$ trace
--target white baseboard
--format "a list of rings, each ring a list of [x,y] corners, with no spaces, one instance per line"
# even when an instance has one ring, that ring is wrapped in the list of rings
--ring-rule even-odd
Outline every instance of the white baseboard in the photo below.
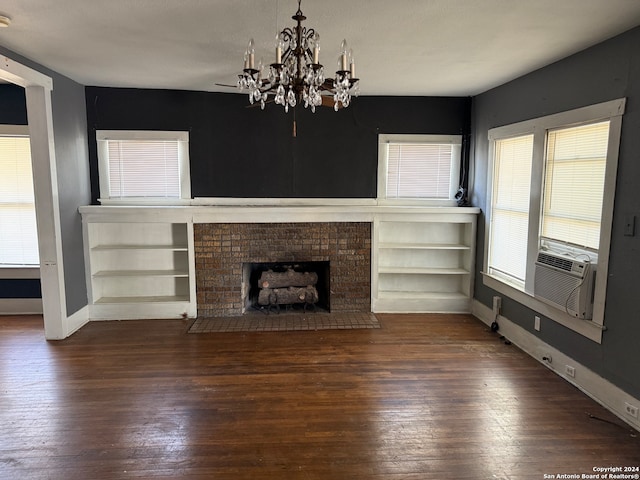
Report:
[[[43,313],[42,298],[2,298],[0,301],[0,315],[18,315],[41,314]]]
[[[625,414],[625,402],[635,406],[640,406],[640,400],[633,397],[597,374],[560,351],[552,347],[539,338],[503,316],[498,316],[498,321],[500,334],[551,370],[570,383],[618,417],[627,424],[640,431],[640,420]],[[471,307],[472,314],[489,326],[494,320],[494,315],[492,309],[473,299]],[[566,364],[575,368],[575,377],[568,376],[565,371]],[[551,357],[551,362],[544,361],[542,357]]]

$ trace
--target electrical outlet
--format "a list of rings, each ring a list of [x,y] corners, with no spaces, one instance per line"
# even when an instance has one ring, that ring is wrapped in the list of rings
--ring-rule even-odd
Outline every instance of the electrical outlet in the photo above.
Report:
[[[574,378],[575,376],[575,368],[569,365],[565,365],[565,372],[567,376]]]
[[[634,418],[638,419],[638,407],[625,402],[625,413],[630,416]]]
[[[540,331],[540,317],[538,316],[534,316],[534,328],[536,331]]]
[[[501,297],[499,296],[494,296],[493,299],[493,313],[494,315],[498,315],[500,314],[501,306]]]

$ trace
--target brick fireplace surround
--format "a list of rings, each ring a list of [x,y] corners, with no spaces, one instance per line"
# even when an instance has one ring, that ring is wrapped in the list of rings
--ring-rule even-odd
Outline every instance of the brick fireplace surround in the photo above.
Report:
[[[194,225],[197,306],[199,317],[238,316],[243,313],[242,287],[243,263],[330,261],[330,300],[332,312],[371,312],[371,222],[316,222],[310,223],[200,223]]]

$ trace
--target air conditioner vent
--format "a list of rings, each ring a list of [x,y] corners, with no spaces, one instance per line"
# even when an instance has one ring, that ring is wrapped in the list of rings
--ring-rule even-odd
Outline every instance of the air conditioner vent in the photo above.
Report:
[[[573,265],[573,260],[568,259],[553,255],[547,254],[548,253],[538,252],[538,263],[547,265],[563,270],[568,271],[572,271]]]

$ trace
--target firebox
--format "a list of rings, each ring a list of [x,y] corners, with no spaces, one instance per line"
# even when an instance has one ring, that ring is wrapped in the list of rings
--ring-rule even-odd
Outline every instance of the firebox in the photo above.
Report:
[[[291,310],[314,311],[325,311],[330,312],[330,261],[308,261],[306,262],[273,262],[243,263],[242,293],[243,301],[243,313],[261,311],[265,313],[278,312],[282,309]]]

